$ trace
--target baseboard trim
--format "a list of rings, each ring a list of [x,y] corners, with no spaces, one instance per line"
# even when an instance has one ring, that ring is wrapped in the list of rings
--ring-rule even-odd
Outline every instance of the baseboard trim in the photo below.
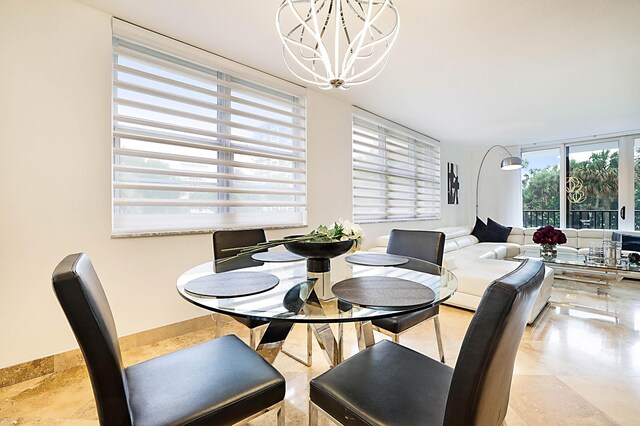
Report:
[[[16,384],[52,373],[62,371],[79,366],[84,365],[84,361],[80,348],[44,357],[0,369],[0,388]],[[118,338],[122,352],[128,350],[151,344],[167,339],[211,327],[213,323],[210,315],[203,316],[136,333]]]

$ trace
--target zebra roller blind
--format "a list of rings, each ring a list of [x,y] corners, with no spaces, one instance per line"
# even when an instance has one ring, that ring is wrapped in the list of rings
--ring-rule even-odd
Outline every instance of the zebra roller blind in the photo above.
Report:
[[[112,183],[113,235],[175,231],[193,231],[226,228],[294,226],[306,225],[306,135],[305,102],[299,87],[264,77],[255,71],[157,34],[114,19],[113,56],[113,120]]]
[[[441,210],[440,161],[440,151],[439,142],[429,137],[367,112],[356,108],[353,114],[353,166],[354,222],[373,222],[439,219]]]

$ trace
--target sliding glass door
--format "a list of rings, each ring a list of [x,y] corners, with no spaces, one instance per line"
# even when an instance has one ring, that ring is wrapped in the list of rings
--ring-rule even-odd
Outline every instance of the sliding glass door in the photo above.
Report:
[[[640,136],[634,136],[633,139],[633,153],[634,189],[634,209],[633,230],[640,230]]]
[[[560,147],[541,150],[531,151],[522,153],[523,164],[522,179],[523,223],[524,227],[537,227],[548,225],[559,227],[561,222],[560,205]]]
[[[618,193],[619,183],[619,144],[617,140],[575,145],[566,146],[566,227],[580,229],[584,228],[599,229],[618,229],[619,199]],[[623,211],[621,215],[627,213]]]
[[[537,227],[548,225],[581,229],[601,229],[640,230],[640,135],[634,134],[603,139],[591,140],[538,147],[523,148],[522,153],[524,164],[522,175],[522,189],[523,223],[524,227]]]

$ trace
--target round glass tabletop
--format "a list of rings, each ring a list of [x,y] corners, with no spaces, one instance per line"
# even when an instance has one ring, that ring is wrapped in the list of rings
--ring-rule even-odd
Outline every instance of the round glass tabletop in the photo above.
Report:
[[[376,266],[353,264],[345,261],[345,255],[331,259],[331,270],[329,274],[307,273],[306,262],[266,262],[259,266],[237,270],[261,272],[274,275],[280,280],[275,287],[261,293],[244,296],[219,298],[203,296],[189,292],[184,288],[189,282],[213,274],[213,261],[199,265],[182,274],[177,281],[177,289],[181,296],[193,304],[209,310],[229,315],[270,321],[279,320],[301,323],[324,323],[366,321],[408,313],[437,305],[453,295],[457,287],[456,277],[448,270],[431,263],[411,258],[407,263],[397,266]],[[429,287],[435,295],[434,301],[404,309],[384,307],[386,302],[384,292],[377,291],[381,294],[379,302],[375,303],[376,308],[370,308],[342,301],[332,294],[331,287],[342,280],[358,277],[378,277],[377,282],[385,282],[384,277],[389,277],[389,300],[393,299],[394,285],[400,279],[414,282]],[[364,257],[368,253],[361,253]]]

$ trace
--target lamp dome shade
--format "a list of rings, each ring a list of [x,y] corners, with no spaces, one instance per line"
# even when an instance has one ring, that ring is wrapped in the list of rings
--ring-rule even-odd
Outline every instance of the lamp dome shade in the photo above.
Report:
[[[501,163],[501,169],[504,170],[515,170],[519,169],[523,167],[522,159],[518,157],[508,157],[504,159],[503,159]]]

